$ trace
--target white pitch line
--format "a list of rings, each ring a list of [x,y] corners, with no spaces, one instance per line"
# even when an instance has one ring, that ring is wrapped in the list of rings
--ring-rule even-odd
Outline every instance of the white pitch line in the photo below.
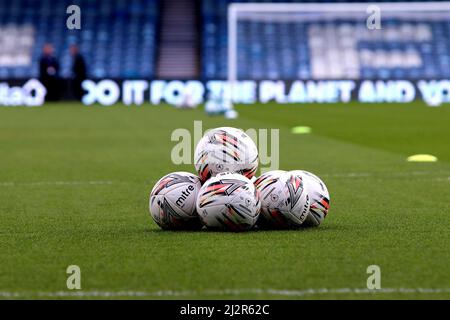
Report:
[[[38,181],[36,182],[0,182],[0,187],[4,187],[25,186],[66,186],[87,185],[110,185],[114,183],[111,181]]]
[[[339,173],[323,174],[319,175],[322,177],[339,178],[353,178],[364,177],[368,177],[373,175],[373,173],[367,173],[362,172],[358,173],[354,172],[356,173]]]
[[[440,173],[447,177],[431,177],[426,180],[443,181],[450,181],[450,172],[446,171],[446,172],[418,171],[414,171],[410,172],[359,172],[337,173],[326,173],[320,174],[320,177],[324,178],[359,178],[370,177],[381,178],[385,175],[388,175],[391,179],[393,176],[402,177],[407,177],[413,175],[415,176],[420,175],[434,175]],[[90,185],[110,185],[114,183],[111,181],[104,181],[101,180],[97,181],[47,181],[25,182],[0,182],[0,187],[30,186],[67,186]],[[157,183],[156,182],[146,182],[149,183]]]
[[[360,172],[338,173],[328,173],[320,174],[320,177],[337,178],[351,178],[372,177],[381,178],[385,175],[388,175],[390,178],[395,177],[422,176],[427,175],[432,175],[441,174],[447,176],[450,172],[447,171],[443,172],[421,171],[413,171],[411,172]],[[435,178],[441,180],[447,180],[447,178]]]
[[[0,292],[0,298],[14,298],[27,297],[48,298],[67,297],[92,298],[137,297],[175,297],[198,296],[215,296],[226,295],[241,296],[247,294],[282,296],[301,297],[311,295],[342,294],[378,294],[382,293],[387,294],[391,293],[412,294],[423,294],[428,293],[432,294],[441,293],[450,293],[450,288],[384,288],[377,290],[373,290],[365,288],[336,288],[334,289],[324,288],[318,289],[291,290],[269,289],[237,289],[207,290],[197,291],[193,290],[181,291],[173,291],[173,290],[149,292],[143,291],[68,291],[46,292],[36,292],[32,293],[22,292]]]
[[[433,180],[438,181],[450,181],[450,175],[449,177],[440,178],[436,178]]]

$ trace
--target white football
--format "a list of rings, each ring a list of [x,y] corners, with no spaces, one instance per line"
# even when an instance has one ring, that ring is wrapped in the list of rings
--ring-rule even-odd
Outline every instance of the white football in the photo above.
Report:
[[[256,146],[252,139],[242,130],[230,127],[221,127],[210,130],[204,135],[196,146],[195,155],[195,167],[202,181],[205,181],[211,177],[213,177],[222,172],[238,173],[250,178],[254,176],[258,167],[258,151]]]
[[[255,180],[254,184],[260,195],[261,207],[260,221],[258,221],[258,226],[265,227],[285,229],[290,228],[296,228],[302,225],[307,218],[310,206],[308,193],[301,177],[282,170],[268,171]]]
[[[301,170],[295,170],[290,173],[300,176],[303,180],[307,188],[310,200],[310,210],[307,218],[304,223],[304,226],[316,226],[320,225],[327,215],[330,205],[330,199],[329,192],[324,182],[318,177],[312,173],[307,171]]]
[[[154,221],[163,229],[201,229],[201,224],[196,211],[196,201],[201,185],[200,179],[194,174],[186,172],[174,172],[162,177],[154,186],[150,194],[149,205],[150,213]]]
[[[258,194],[252,182],[247,178],[239,174],[229,173],[222,173],[206,181],[200,190],[197,201],[197,211],[202,222],[210,229],[214,229],[234,231],[243,231],[251,229],[255,224],[258,218],[260,210],[260,203]]]

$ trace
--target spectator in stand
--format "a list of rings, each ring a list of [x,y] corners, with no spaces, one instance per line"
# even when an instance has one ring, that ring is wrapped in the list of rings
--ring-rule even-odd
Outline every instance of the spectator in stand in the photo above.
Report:
[[[86,78],[87,73],[85,60],[79,51],[79,47],[73,43],[70,48],[70,52],[73,60],[72,67],[72,77],[71,86],[73,95],[77,100],[81,100],[84,94],[84,91],[82,87],[82,83]]]
[[[55,101],[59,100],[60,96],[60,87],[59,68],[59,64],[54,54],[54,49],[52,44],[46,43],[43,48],[43,53],[40,59],[40,80],[45,87],[47,91],[46,97],[46,101]]]

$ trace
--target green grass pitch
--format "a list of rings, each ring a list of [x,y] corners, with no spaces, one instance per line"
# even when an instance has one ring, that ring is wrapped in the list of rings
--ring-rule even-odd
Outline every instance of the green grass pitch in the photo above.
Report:
[[[37,108],[0,108],[0,298],[60,298],[70,292],[66,286],[68,265],[80,265],[82,278],[80,297],[89,298],[101,297],[128,298],[200,298],[349,299],[450,299],[450,107],[429,108],[419,103],[404,105],[353,104],[284,106],[274,104],[266,105],[238,106],[240,117],[234,120],[206,116],[202,110],[179,110],[166,106],[139,106],[87,107],[76,104],[59,103]],[[155,181],[168,172],[184,170],[194,172],[193,166],[171,164],[170,153],[175,143],[169,138],[175,128],[193,129],[193,120],[202,120],[204,129],[225,125],[243,128],[280,128],[280,162],[282,170],[303,169],[311,171],[323,178],[331,193],[331,210],[320,228],[300,231],[258,231],[245,233],[183,232],[162,232],[151,219],[148,210],[148,195]],[[381,267],[382,292],[365,292],[367,278],[366,267],[374,264]],[[439,158],[436,163],[407,163],[406,156],[426,152]],[[289,129],[299,125],[311,126],[312,134],[295,136]]]

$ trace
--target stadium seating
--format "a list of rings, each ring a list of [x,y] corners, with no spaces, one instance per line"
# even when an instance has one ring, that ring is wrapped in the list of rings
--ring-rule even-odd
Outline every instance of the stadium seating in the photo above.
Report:
[[[384,19],[384,32],[368,31],[364,22],[342,19],[329,21],[281,22],[262,22],[254,21],[240,22],[238,26],[238,77],[242,79],[290,79],[355,78],[359,79],[446,78],[450,76],[450,21],[428,20],[405,21]],[[161,4],[160,0],[117,0],[103,1],[81,0],[13,0],[0,0],[0,79],[38,77],[38,60],[44,43],[49,42],[54,44],[61,67],[61,77],[70,77],[71,59],[68,48],[73,43],[78,43],[89,66],[89,76],[95,78],[154,78],[156,74],[158,29]],[[232,2],[321,2],[317,0],[273,0],[269,1],[245,0],[200,0],[192,2],[199,5],[201,18],[200,61],[202,79],[223,79],[227,77],[227,7]],[[66,8],[73,3],[82,7],[82,30],[69,30],[66,26]]]
[[[243,21],[238,24],[238,79],[293,79],[350,78],[359,79],[444,78],[450,76],[450,21],[424,19],[423,21],[417,20],[412,21],[384,19],[385,29],[380,32],[366,29],[365,21],[345,20],[297,22],[271,22]],[[230,2],[320,2],[318,1],[291,1],[285,0],[259,1],[203,0],[201,9],[203,21],[202,49],[203,53],[202,66],[202,74],[205,79],[227,78],[227,9]]]
[[[122,78],[144,77],[149,78],[153,77],[155,72],[156,38],[156,31],[158,22],[159,0],[112,0],[108,1],[70,0],[55,1],[51,0],[18,0],[10,1],[0,0],[0,68],[0,78],[25,78],[38,76],[38,60],[44,43],[49,42],[53,44],[60,62],[61,70],[61,76],[66,78],[70,76],[71,60],[68,48],[73,43],[78,44],[89,65],[89,76],[99,78],[105,77]],[[81,7],[81,30],[69,30],[66,26],[66,8],[73,3]],[[11,38],[11,29],[16,39],[21,39],[18,44],[12,44],[7,37]],[[22,58],[10,58],[20,54]],[[2,44],[10,43],[7,47]]]

